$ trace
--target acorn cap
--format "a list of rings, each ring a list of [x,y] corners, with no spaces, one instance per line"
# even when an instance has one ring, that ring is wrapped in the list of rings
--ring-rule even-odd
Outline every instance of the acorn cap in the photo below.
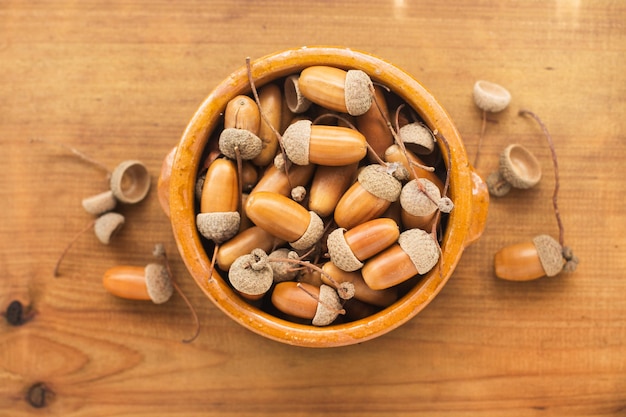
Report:
[[[170,276],[166,267],[160,264],[152,263],[146,265],[144,274],[146,283],[147,291],[152,301],[156,304],[160,304],[164,303],[170,299],[174,291]]]
[[[286,104],[290,111],[297,114],[306,112],[311,106],[312,102],[308,99],[300,92],[299,85],[299,75],[294,74],[286,78],[284,84],[284,92]]]
[[[399,136],[404,143],[408,145],[413,145],[413,150],[419,154],[429,154],[434,150],[435,144],[434,138],[432,132],[425,126],[421,123],[415,121],[414,123],[410,123],[401,127],[398,132]]]
[[[500,156],[500,171],[504,179],[510,183],[512,187],[522,189],[527,189],[532,187],[540,181],[542,175],[540,162],[528,149],[521,145],[517,144],[511,144],[504,149]]]
[[[486,183],[488,188],[489,194],[493,196],[500,197],[504,196],[509,193],[512,187],[510,183],[503,177],[500,171],[495,171],[490,174],[486,179]]]
[[[331,262],[340,269],[347,272],[355,271],[361,268],[363,264],[354,254],[352,250],[346,241],[344,236],[345,228],[337,228],[327,236],[327,247]]]
[[[405,211],[411,215],[416,216],[424,216],[432,214],[438,207],[428,196],[430,196],[435,201],[439,201],[441,198],[440,190],[434,183],[429,180],[421,177],[419,180],[428,195],[420,190],[417,183],[418,179],[412,180],[403,186],[400,196],[400,204]]]
[[[240,292],[247,295],[260,295],[266,293],[271,287],[273,283],[273,271],[269,264],[267,254],[261,249],[256,248],[249,254],[241,255],[232,264],[228,274],[228,279],[235,289]]]
[[[94,224],[94,232],[100,242],[104,244],[109,244],[112,238],[121,228],[125,222],[124,216],[115,212],[108,212],[103,214],[97,218]]]
[[[142,162],[135,160],[128,160],[120,163],[112,172],[110,180],[110,187],[116,199],[123,203],[132,204],[137,203],[145,198],[149,190],[151,181],[149,172],[146,167]]]
[[[108,190],[106,191],[87,198],[82,200],[82,205],[85,210],[90,214],[99,215],[114,209],[117,203],[117,200],[114,196],[112,190]]]
[[[503,110],[507,107],[511,100],[511,95],[509,91],[503,87],[495,83],[482,80],[478,80],[474,85],[473,90],[473,98],[477,107],[487,112],[498,112]]]
[[[310,221],[308,226],[306,230],[302,236],[297,240],[289,244],[295,249],[300,250],[307,249],[314,245],[318,241],[322,235],[324,231],[324,224],[321,218],[314,211],[309,211],[310,217]]]
[[[554,276],[561,272],[565,263],[563,256],[563,251],[561,245],[555,239],[548,235],[538,235],[532,240],[537,252],[544,271],[548,277]]]
[[[358,182],[370,193],[377,197],[394,203],[400,195],[402,186],[400,182],[389,173],[383,165],[373,164],[365,167],[358,173]]]
[[[196,223],[198,230],[204,237],[217,243],[221,243],[231,238],[238,232],[240,223],[240,216],[239,212],[213,212],[211,213],[198,213],[196,217]]]
[[[279,248],[270,253],[268,257],[269,264],[273,272],[273,281],[276,283],[295,279],[299,271],[291,263],[283,261],[273,261],[272,259],[280,258],[285,259],[298,259],[297,253],[287,248]]]
[[[283,145],[288,159],[295,164],[300,165],[309,165],[309,148],[312,126],[312,122],[309,120],[299,120],[288,127],[283,134]]]
[[[323,284],[320,287],[319,300],[316,312],[312,322],[313,325],[318,326],[325,326],[331,324],[337,317],[342,308],[339,296],[333,288],[327,285]]]
[[[372,94],[370,90],[372,83],[370,78],[363,70],[347,70],[344,91],[346,108],[348,113],[353,116],[358,116],[367,112],[371,106],[372,100]]]
[[[398,239],[398,243],[403,250],[410,258],[417,270],[419,274],[425,274],[435,266],[439,259],[439,248],[436,242],[430,234],[420,229],[409,229],[400,234]]]
[[[238,148],[241,158],[245,160],[249,160],[254,158],[260,154],[262,149],[262,140],[252,132],[244,129],[230,128],[226,128],[221,132],[218,143],[220,151],[227,157],[234,160],[236,156],[235,148]]]

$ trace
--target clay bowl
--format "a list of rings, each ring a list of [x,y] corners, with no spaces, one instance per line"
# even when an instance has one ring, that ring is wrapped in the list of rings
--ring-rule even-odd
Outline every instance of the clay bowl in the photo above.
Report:
[[[250,62],[252,75],[258,88],[267,83],[299,72],[308,66],[325,65],[348,69],[359,69],[367,73],[374,81],[385,85],[415,110],[429,127],[444,136],[449,144],[449,154],[440,143],[440,150],[446,161],[450,160],[449,195],[455,205],[446,222],[440,264],[419,280],[418,284],[407,290],[394,304],[364,319],[321,327],[289,321],[261,310],[235,293],[217,270],[209,280],[211,260],[196,228],[195,217],[194,188],[203,153],[211,140],[217,140],[211,134],[219,123],[227,102],[238,94],[250,94],[250,87],[245,65],[233,73],[213,90],[201,105],[189,123],[176,148],[163,163],[167,173],[162,181],[160,196],[165,199],[178,249],[188,270],[198,286],[215,305],[239,324],[269,339],[293,345],[322,348],[360,343],[375,338],[391,331],[414,317],[439,293],[454,271],[466,247],[479,238],[485,225],[488,203],[488,193],[485,184],[470,166],[462,140],[449,116],[433,96],[417,81],[404,71],[389,63],[371,55],[345,48],[325,47],[301,47],[272,54]]]

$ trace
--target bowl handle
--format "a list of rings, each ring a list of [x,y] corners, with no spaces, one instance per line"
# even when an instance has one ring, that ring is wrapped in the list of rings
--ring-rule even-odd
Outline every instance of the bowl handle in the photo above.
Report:
[[[486,224],[489,202],[489,192],[486,184],[480,176],[473,170],[471,171],[472,189],[472,219],[464,244],[465,248],[479,239],[483,232]]]
[[[172,171],[173,160],[177,150],[177,146],[174,146],[168,153],[164,158],[162,164],[157,186],[158,198],[161,207],[164,213],[169,217],[169,189],[170,179]]]

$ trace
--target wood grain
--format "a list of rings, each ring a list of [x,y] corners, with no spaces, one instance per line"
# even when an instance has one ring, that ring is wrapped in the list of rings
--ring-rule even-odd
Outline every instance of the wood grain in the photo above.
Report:
[[[457,0],[444,2],[216,1],[57,1],[43,2],[0,2],[0,198],[0,259],[4,275],[0,281],[0,308],[15,299],[32,304],[37,316],[19,328],[0,322],[0,415],[125,416],[310,416],[316,415],[369,416],[626,416],[626,302],[624,214],[626,130],[622,117],[626,114],[626,7],[623,2],[599,1],[510,2]],[[468,249],[445,290],[417,317],[386,336],[352,347],[319,350],[289,347],[257,336],[228,319],[198,291],[177,255],[168,221],[158,206],[155,189],[139,206],[121,208],[128,221],[114,244],[102,246],[89,233],[79,238],[64,260],[59,278],[51,276],[55,261],[65,245],[90,219],[79,204],[82,198],[106,190],[106,174],[60,148],[31,139],[44,139],[71,145],[112,168],[123,159],[136,158],[148,164],[155,184],[163,157],[179,139],[190,117],[209,91],[250,56],[254,58],[288,47],[317,44],[344,45],[376,54],[413,74],[442,102],[462,134],[470,157],[476,150],[481,115],[471,100],[471,87],[478,78],[500,83],[510,90],[514,99],[506,111],[489,117],[478,173],[485,176],[496,168],[498,154],[508,143],[521,142],[540,158],[545,176],[537,188],[492,201],[484,237]],[[543,233],[557,234],[550,200],[554,183],[549,150],[537,124],[516,114],[523,107],[538,113],[554,136],[561,172],[560,204],[568,243],[582,260],[576,273],[525,283],[502,282],[493,277],[492,257],[500,247]],[[165,244],[179,282],[201,317],[201,335],[193,344],[180,343],[193,333],[193,322],[180,296],[161,306],[116,299],[105,293],[100,282],[105,269],[118,264],[144,265],[157,241]],[[34,409],[24,400],[28,387],[42,381],[52,392],[44,409]]]

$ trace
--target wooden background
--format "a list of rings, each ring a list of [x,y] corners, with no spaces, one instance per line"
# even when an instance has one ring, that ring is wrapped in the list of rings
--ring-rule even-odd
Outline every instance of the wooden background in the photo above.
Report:
[[[626,300],[624,216],[626,137],[626,3],[619,1],[543,0],[521,1],[262,1],[0,1],[0,260],[0,306],[3,311],[12,299],[32,304],[37,316],[19,328],[0,321],[0,416],[50,415],[73,416],[303,416],[316,415],[367,416],[626,416]],[[55,261],[69,240],[92,219],[80,206],[81,199],[107,188],[104,174],[56,146],[30,140],[38,138],[74,146],[111,168],[123,159],[136,158],[147,163],[155,183],[164,154],[178,141],[191,115],[213,87],[244,62],[281,49],[314,44],[342,45],[376,54],[413,74],[437,97],[451,115],[463,137],[470,156],[475,153],[481,117],[470,96],[474,81],[484,79],[503,84],[514,96],[509,109],[490,118],[478,171],[483,177],[495,169],[499,152],[509,143],[522,142],[543,162],[544,178],[536,188],[492,201],[483,239],[469,248],[445,289],[422,313],[394,332],[360,345],[331,349],[295,348],[262,338],[234,323],[203,297],[179,259],[166,216],[160,210],[154,189],[141,205],[122,209],[128,221],[115,243],[104,247],[89,233],[78,240],[66,258],[56,279],[52,275]],[[521,284],[499,281],[492,272],[493,254],[501,247],[543,233],[558,233],[550,200],[554,183],[549,150],[537,124],[516,114],[523,107],[534,111],[543,119],[554,138],[561,168],[560,202],[567,240],[582,261],[577,272]],[[152,247],[162,241],[170,255],[176,275],[201,317],[201,336],[192,344],[180,343],[193,332],[193,321],[179,296],[162,306],[115,299],[103,290],[100,279],[107,268],[119,264],[142,265],[152,260]],[[50,391],[45,408],[33,409],[24,399],[28,387],[41,381]]]

